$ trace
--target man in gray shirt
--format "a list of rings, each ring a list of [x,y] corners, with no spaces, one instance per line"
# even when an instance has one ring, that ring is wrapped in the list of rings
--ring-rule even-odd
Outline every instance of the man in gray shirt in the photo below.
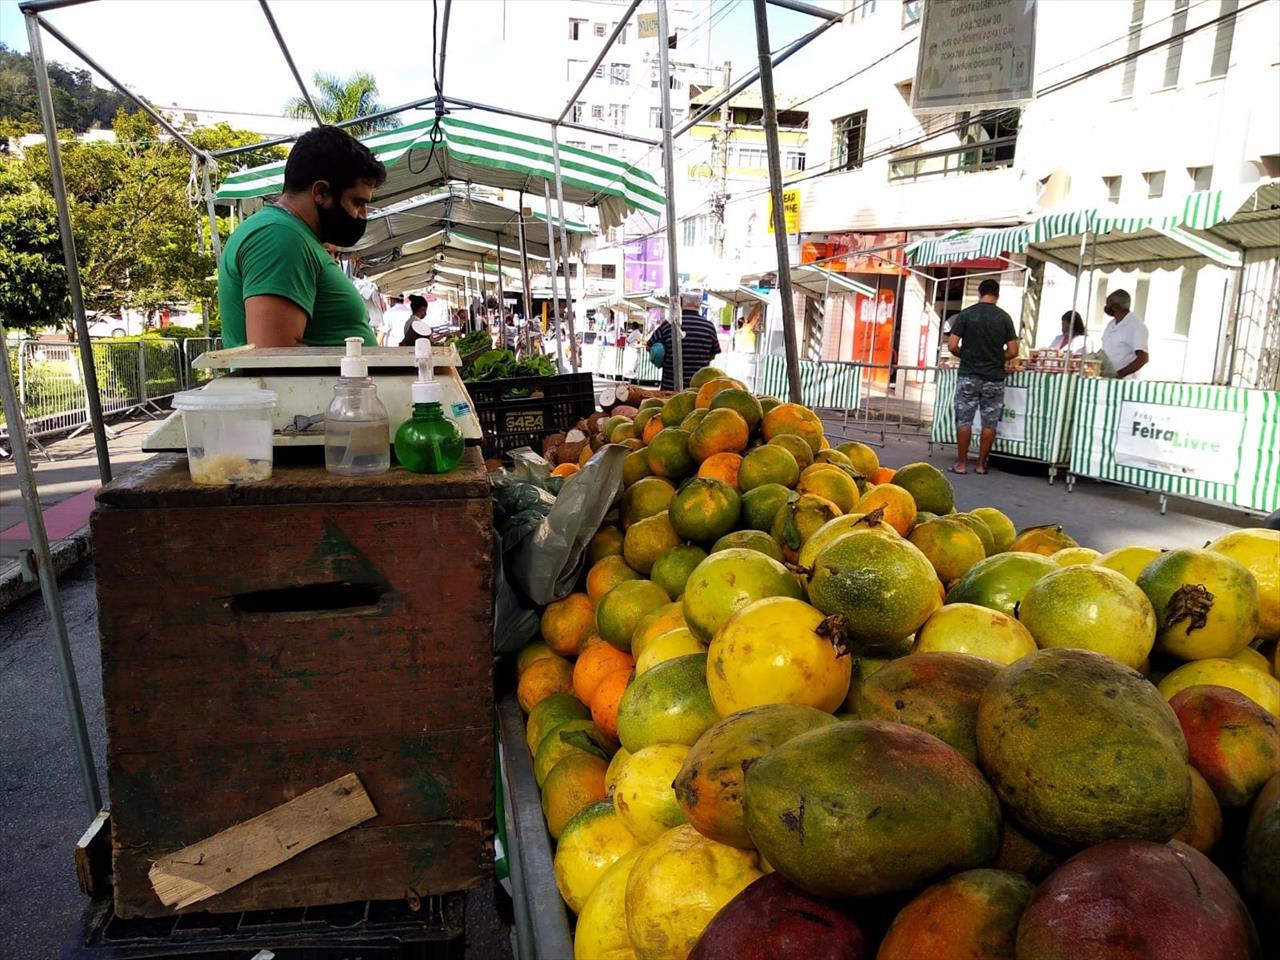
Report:
[[[957,314],[952,323],[948,340],[950,354],[960,357],[955,397],[958,458],[951,472],[961,474],[967,473],[967,459],[975,413],[982,417],[977,473],[986,475],[988,458],[1003,411],[1005,362],[1017,356],[1018,350],[1017,334],[1010,316],[996,305],[999,295],[999,283],[993,279],[985,279],[979,286],[979,302]]]

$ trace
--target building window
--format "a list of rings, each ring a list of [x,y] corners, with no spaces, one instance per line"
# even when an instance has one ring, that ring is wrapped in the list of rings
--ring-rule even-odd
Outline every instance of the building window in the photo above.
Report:
[[[1234,32],[1237,17],[1235,16],[1238,6],[1238,0],[1220,0],[1219,17],[1230,15],[1228,19],[1222,20],[1216,26],[1210,77],[1215,78],[1225,76],[1230,64]]]
[[[575,148],[580,149],[585,149],[586,145],[585,141],[566,141],[566,146]]]
[[[605,76],[605,68],[603,64],[596,66],[593,76],[598,79],[603,79]]]
[[[660,107],[651,107],[649,110],[649,119],[650,127],[654,129],[662,129],[662,113]]]
[[[682,233],[683,247],[694,247],[702,245],[706,242],[710,218],[705,215],[697,215],[686,218],[682,223]]]
[[[607,154],[611,157],[615,157],[618,155],[619,145],[615,142],[611,142],[607,144]]]
[[[625,45],[626,43],[628,27],[624,25],[620,32],[618,34],[615,42],[619,45]],[[612,27],[616,29],[617,25],[615,22]]]
[[[616,264],[600,264],[601,278],[607,280],[616,280],[617,272]]]
[[[576,278],[578,274],[578,264],[575,262],[569,262],[569,274],[570,278]],[[557,277],[563,277],[564,275],[563,262],[556,264],[555,273]]]
[[[851,0],[853,16],[853,20],[863,19],[873,14],[876,10],[877,0]]]
[[[1120,202],[1122,182],[1122,176],[1113,176],[1103,177],[1103,182],[1107,192],[1108,202],[1115,204]]]
[[[583,39],[585,36],[584,28],[587,21],[581,19],[569,18],[569,40],[576,40]]]
[[[674,128],[685,116],[685,110],[678,108],[671,108],[672,124]]]
[[[604,149],[603,145],[599,144],[592,144],[589,148],[591,152],[602,155],[604,154]]]
[[[1170,88],[1176,87],[1178,83],[1183,46],[1183,39],[1174,39],[1167,50],[1164,80],[1164,88]],[[1174,11],[1171,21],[1171,37],[1178,38],[1186,29],[1188,14],[1189,0],[1175,0]]]
[[[806,167],[806,153],[801,150],[789,150],[786,155],[786,169],[790,171],[803,171]]]
[[[580,79],[587,65],[587,61],[570,59],[566,61],[566,78],[570,81],[576,81]]]
[[[593,25],[594,36],[599,37],[604,37],[606,34],[606,26],[603,22],[598,22]]]
[[[867,111],[862,111],[833,120],[832,168],[852,170],[861,168],[863,160],[866,137]]]
[[[582,101],[576,101],[572,110],[572,122],[578,123],[582,123],[585,113],[586,103]]]
[[[1211,187],[1213,167],[1211,166],[1188,168],[1194,191],[1208,191]]]
[[[594,120],[603,120],[604,116],[604,109],[603,105],[596,104],[591,106],[591,118]]]
[[[922,14],[922,0],[903,0],[901,26],[905,28],[920,21]]]
[[[1138,61],[1135,55],[1141,46],[1141,38],[1145,13],[1145,0],[1132,0],[1131,14],[1126,53],[1130,58],[1124,63],[1121,97],[1129,97],[1133,96]]]
[[[611,63],[609,73],[610,83],[614,85],[626,85],[630,83],[630,69],[628,64],[624,63]]]
[[[624,104],[610,104],[609,108],[608,121],[609,125],[615,129],[621,129],[626,126],[627,106]]]
[[[767,169],[767,152],[765,148],[749,147],[744,146],[738,148],[738,165],[743,168],[750,169]]]
[[[1163,196],[1165,179],[1165,171],[1144,172],[1143,176],[1147,186],[1147,197],[1153,199]]]

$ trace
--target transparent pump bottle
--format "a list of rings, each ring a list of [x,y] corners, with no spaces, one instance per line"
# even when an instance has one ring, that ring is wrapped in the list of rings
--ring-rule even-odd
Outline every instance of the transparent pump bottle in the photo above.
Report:
[[[436,474],[447,472],[457,466],[464,452],[464,440],[456,425],[444,416],[440,401],[440,388],[434,377],[431,345],[426,339],[420,339],[415,344],[415,357],[418,369],[418,378],[411,386],[414,413],[397,430],[394,443],[398,462],[411,472]]]
[[[331,473],[348,476],[364,476],[385,473],[390,467],[390,438],[388,414],[378,395],[373,379],[368,376],[368,362],[362,355],[362,339],[354,337],[346,339],[346,355],[340,362],[340,376],[335,384],[333,399],[325,415],[325,450],[326,468]]]

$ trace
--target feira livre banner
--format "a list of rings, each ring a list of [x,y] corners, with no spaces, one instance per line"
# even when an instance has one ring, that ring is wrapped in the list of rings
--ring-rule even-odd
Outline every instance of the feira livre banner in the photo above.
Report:
[[[1240,446],[1245,424],[1245,413],[1235,411],[1199,409],[1125,400],[1121,404],[1116,430],[1115,461],[1121,465],[1224,484],[1234,483],[1238,474]]]

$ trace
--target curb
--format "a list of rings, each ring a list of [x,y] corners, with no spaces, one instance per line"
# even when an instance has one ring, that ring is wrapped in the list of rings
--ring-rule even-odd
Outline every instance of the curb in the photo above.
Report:
[[[85,524],[68,537],[51,543],[50,548],[54,569],[58,577],[92,552],[89,524]],[[20,564],[15,563],[0,574],[0,612],[27,596],[39,592],[39,579],[25,580]]]

